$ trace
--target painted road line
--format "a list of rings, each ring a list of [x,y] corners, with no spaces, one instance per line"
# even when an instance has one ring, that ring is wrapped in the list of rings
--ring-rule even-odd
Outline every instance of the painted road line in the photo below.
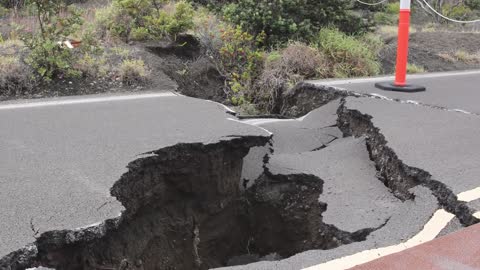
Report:
[[[40,101],[24,103],[15,103],[0,105],[0,110],[7,110],[29,108],[43,107],[65,105],[95,103],[103,102],[122,101],[134,100],[154,98],[165,97],[169,97],[178,96],[172,92],[162,92],[160,93],[155,93],[132,95],[110,96],[99,97],[83,98],[64,99],[54,100]]]
[[[304,270],[333,270],[348,269],[358,265],[366,263],[382,257],[408,249],[434,239],[449,222],[453,219],[454,215],[442,209],[436,211],[432,218],[428,221],[420,232],[409,240],[404,243],[380,248],[367,250],[348,256],[333,260],[328,262],[303,269]]]
[[[342,270],[349,269],[355,266],[366,263],[379,258],[411,248],[434,239],[448,224],[456,215],[449,213],[442,209],[435,212],[431,219],[427,222],[422,230],[416,235],[405,242],[395,245],[375,249],[367,250],[351,255],[332,260],[327,262],[302,269],[303,270]],[[475,200],[480,199],[480,187],[464,192],[457,195],[458,200],[466,202],[470,202]],[[473,217],[480,218],[480,212],[476,212]]]
[[[464,192],[463,192],[457,195],[458,200],[465,202],[470,202],[476,200],[480,198],[480,187],[474,189]]]
[[[392,76],[388,76],[384,77],[375,77],[354,79],[332,80],[311,80],[306,82],[320,85],[329,86],[340,85],[362,83],[372,83],[380,81],[385,81],[392,80],[396,77]],[[429,79],[446,77],[459,76],[475,75],[480,74],[480,70],[471,70],[473,71],[449,72],[445,72],[431,73],[421,74],[409,75],[409,79]]]
[[[258,128],[262,130],[268,134],[270,136],[274,134],[268,130],[264,128],[259,126],[253,125],[244,121],[239,121],[241,120],[231,118],[227,118],[227,120],[228,120],[240,123],[245,125],[254,126],[256,128]]]

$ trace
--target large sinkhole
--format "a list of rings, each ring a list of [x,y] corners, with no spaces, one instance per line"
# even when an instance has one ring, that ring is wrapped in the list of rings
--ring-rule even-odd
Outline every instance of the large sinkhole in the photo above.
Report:
[[[129,171],[112,187],[111,193],[127,208],[119,218],[106,221],[97,226],[73,231],[52,231],[44,233],[37,239],[35,246],[11,254],[0,261],[0,267],[8,264],[9,269],[23,269],[39,265],[58,269],[207,269],[224,266],[243,264],[257,261],[281,259],[309,249],[328,249],[364,239],[369,232],[364,230],[354,233],[344,232],[322,222],[322,215],[327,206],[317,200],[322,191],[323,181],[312,175],[273,175],[266,170],[250,189],[241,192],[240,184],[243,159],[251,147],[267,145],[268,137],[238,137],[211,144],[180,144],[159,150],[129,164]]]

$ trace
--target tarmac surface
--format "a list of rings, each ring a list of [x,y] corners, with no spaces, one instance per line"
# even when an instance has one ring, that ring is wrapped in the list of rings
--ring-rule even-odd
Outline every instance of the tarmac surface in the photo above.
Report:
[[[322,215],[324,223],[348,232],[366,229],[373,229],[366,239],[329,250],[309,250],[278,261],[265,261],[220,269],[295,270],[349,269],[354,266],[416,246],[441,236],[460,230],[464,227],[453,214],[441,209],[436,195],[426,186],[418,185],[408,191],[414,195],[412,199],[402,200],[396,197],[389,188],[382,183],[368,149],[365,137],[345,137],[337,125],[339,106],[365,114],[385,138],[388,145],[405,165],[421,169],[431,174],[432,178],[444,184],[474,211],[480,211],[480,140],[480,108],[477,104],[480,97],[480,71],[418,75],[409,77],[409,82],[427,86],[427,93],[398,93],[375,89],[372,83],[391,79],[384,78],[332,81],[317,81],[313,84],[333,86],[338,91],[348,90],[360,94],[369,94],[362,97],[348,97],[342,102],[336,99],[298,119],[254,119],[239,121],[223,105],[166,93],[124,96],[102,96],[19,102],[0,103],[0,208],[1,214],[0,229],[0,257],[33,241],[36,230],[71,229],[82,227],[119,215],[123,208],[109,193],[110,186],[126,171],[125,166],[145,153],[181,142],[214,142],[244,135],[269,136],[273,134],[272,145],[252,148],[244,160],[241,185],[250,186],[267,171],[273,174],[313,174],[323,181],[323,191],[318,200],[328,206]]]
[[[428,90],[424,92],[410,93],[386,91],[375,88],[374,84],[377,82],[393,82],[393,77],[386,77],[359,79],[309,81],[317,85],[332,86],[360,93],[369,94],[375,93],[393,99],[407,100],[414,101],[424,104],[446,108],[453,110],[459,110],[476,114],[480,114],[480,106],[477,105],[480,98],[480,70],[475,70],[471,71],[432,73],[411,75],[407,76],[407,83],[410,84],[425,86]]]
[[[20,248],[34,241],[34,235],[53,229],[73,229],[90,225],[118,216],[123,209],[120,203],[110,195],[109,190],[126,170],[127,164],[140,157],[144,153],[182,142],[187,143],[199,142],[210,143],[222,140],[230,140],[232,136],[254,135],[270,136],[265,130],[232,120],[233,116],[227,113],[227,108],[220,104],[176,95],[169,93],[140,97],[130,96],[124,99],[116,97],[100,97],[51,100],[41,100],[30,103],[16,103],[0,104],[0,217],[0,257]]]

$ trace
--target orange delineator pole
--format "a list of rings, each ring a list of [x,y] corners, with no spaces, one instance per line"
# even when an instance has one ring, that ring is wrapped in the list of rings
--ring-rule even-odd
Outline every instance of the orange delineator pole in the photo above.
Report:
[[[407,66],[408,58],[409,29],[410,23],[410,8],[406,9],[401,9],[400,11],[398,29],[398,45],[397,50],[396,69],[395,80],[394,84],[398,86],[402,86],[406,85]]]
[[[408,55],[409,32],[410,20],[410,10],[411,0],[400,0],[400,9],[398,29],[398,37],[397,56],[396,61],[395,82],[381,82],[375,83],[375,87],[384,90],[394,91],[409,92],[415,92],[424,91],[427,89],[422,86],[412,85],[406,83]]]

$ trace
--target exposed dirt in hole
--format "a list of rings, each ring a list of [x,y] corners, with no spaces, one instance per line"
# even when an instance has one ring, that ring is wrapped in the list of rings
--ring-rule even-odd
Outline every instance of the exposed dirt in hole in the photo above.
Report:
[[[111,189],[111,193],[127,208],[119,218],[108,220],[99,225],[73,231],[52,231],[42,234],[33,245],[12,253],[0,260],[0,268],[16,270],[41,265],[59,270],[96,269],[206,269],[239,263],[242,257],[249,262],[267,259],[287,257],[308,249],[329,249],[341,245],[363,240],[375,228],[367,228],[354,233],[345,232],[322,222],[322,215],[327,206],[317,201],[322,190],[323,181],[312,175],[273,175],[267,170],[253,187],[243,194],[239,187],[243,158],[251,147],[266,145],[269,139],[265,137],[240,137],[211,144],[180,144],[153,152],[147,157],[139,159],[129,164],[129,170]]]

